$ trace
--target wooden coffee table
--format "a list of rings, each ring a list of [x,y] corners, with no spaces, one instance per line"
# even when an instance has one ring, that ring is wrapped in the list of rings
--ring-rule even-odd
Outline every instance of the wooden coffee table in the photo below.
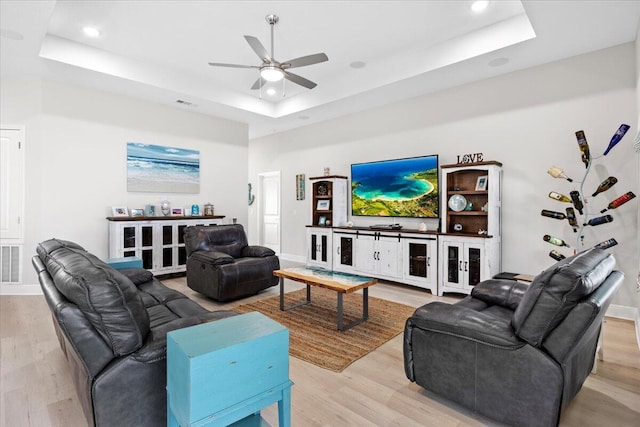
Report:
[[[280,310],[287,311],[297,307],[311,303],[311,295],[310,286],[316,286],[332,290],[337,292],[337,329],[341,331],[347,330],[359,324],[368,319],[368,287],[377,283],[377,279],[344,273],[335,272],[317,268],[305,267],[296,267],[279,270],[275,270],[273,274],[280,278]],[[343,322],[343,295],[354,292],[362,288],[363,300],[363,316],[346,325]],[[284,302],[284,279],[288,279],[306,284],[306,300],[299,302],[293,304],[285,307]]]

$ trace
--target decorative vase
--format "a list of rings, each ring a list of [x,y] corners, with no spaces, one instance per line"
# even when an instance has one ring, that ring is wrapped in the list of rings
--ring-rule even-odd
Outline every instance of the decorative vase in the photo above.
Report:
[[[170,202],[167,200],[163,200],[160,205],[162,213],[165,216],[169,216],[171,211]]]

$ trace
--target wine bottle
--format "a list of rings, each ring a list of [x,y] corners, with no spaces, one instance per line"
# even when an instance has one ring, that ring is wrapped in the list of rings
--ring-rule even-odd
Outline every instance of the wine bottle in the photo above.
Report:
[[[610,142],[603,155],[607,155],[610,150],[622,139],[628,130],[629,130],[630,126],[625,124],[621,124],[619,128],[613,136]]]
[[[583,129],[575,133],[581,154],[582,160],[586,167],[588,167],[591,158],[590,155],[589,146],[585,135]]]
[[[600,193],[605,191],[612,187],[618,181],[616,177],[610,176],[601,183],[596,190],[592,195],[592,197],[594,197]]]
[[[562,220],[566,218],[566,215],[560,212],[559,212],[548,210],[543,209],[541,212],[541,215],[544,216],[551,218]]]
[[[556,250],[552,250],[549,252],[549,256],[554,259],[558,261],[559,261],[566,258],[566,256],[565,256],[558,251]]]
[[[553,244],[557,246],[565,246],[570,247],[565,241],[559,238],[553,236],[547,235],[543,235],[543,240],[549,243]]]
[[[595,245],[594,247],[596,248],[603,249],[607,249],[618,244],[616,240],[613,238],[607,240]]]
[[[549,191],[548,197],[555,200],[563,202],[571,203],[572,202],[570,198],[567,196],[563,194],[551,191],[550,193]]]
[[[604,215],[604,216],[593,218],[583,225],[585,225],[596,226],[601,224],[608,223],[613,221],[613,217],[610,215]]]
[[[578,191],[570,191],[570,196],[573,202],[574,207],[582,216],[583,212],[583,207],[584,207]]]
[[[570,225],[573,229],[574,233],[577,232],[577,228],[578,226],[574,208],[568,207],[570,208],[566,208],[566,216]]]
[[[603,209],[600,213],[604,213],[607,209],[614,209],[618,207],[636,197],[634,193],[630,191],[617,198],[611,202],[609,204],[607,208]]]
[[[574,181],[566,175],[563,170],[556,166],[553,166],[549,168],[547,172],[553,177],[556,178],[560,178],[568,180],[570,182]]]

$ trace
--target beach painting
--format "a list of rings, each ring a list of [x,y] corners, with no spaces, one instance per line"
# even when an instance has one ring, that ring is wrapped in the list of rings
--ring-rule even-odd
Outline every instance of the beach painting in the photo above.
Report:
[[[194,193],[199,193],[200,169],[200,151],[132,142],[127,142],[127,190],[131,192]]]

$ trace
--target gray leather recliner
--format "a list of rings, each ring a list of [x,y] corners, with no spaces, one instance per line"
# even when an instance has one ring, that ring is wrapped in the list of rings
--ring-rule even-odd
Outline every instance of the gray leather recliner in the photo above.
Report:
[[[455,304],[433,302],[421,307],[407,320],[404,335],[404,364],[407,377],[429,391],[459,404],[479,414],[509,425],[526,426],[554,426],[558,424],[562,409],[576,396],[593,366],[602,321],[606,310],[623,279],[623,273],[614,270],[615,262],[613,256],[600,249],[590,249],[558,262],[537,276],[530,285],[511,280],[493,279],[479,283],[469,296]]]
[[[203,226],[190,226],[185,228],[184,237],[187,259],[186,267],[187,285],[192,289],[218,301],[229,301],[253,295],[267,288],[278,284],[279,280],[272,272],[280,268],[279,260],[272,249],[263,246],[249,245],[243,226],[237,225]]]

